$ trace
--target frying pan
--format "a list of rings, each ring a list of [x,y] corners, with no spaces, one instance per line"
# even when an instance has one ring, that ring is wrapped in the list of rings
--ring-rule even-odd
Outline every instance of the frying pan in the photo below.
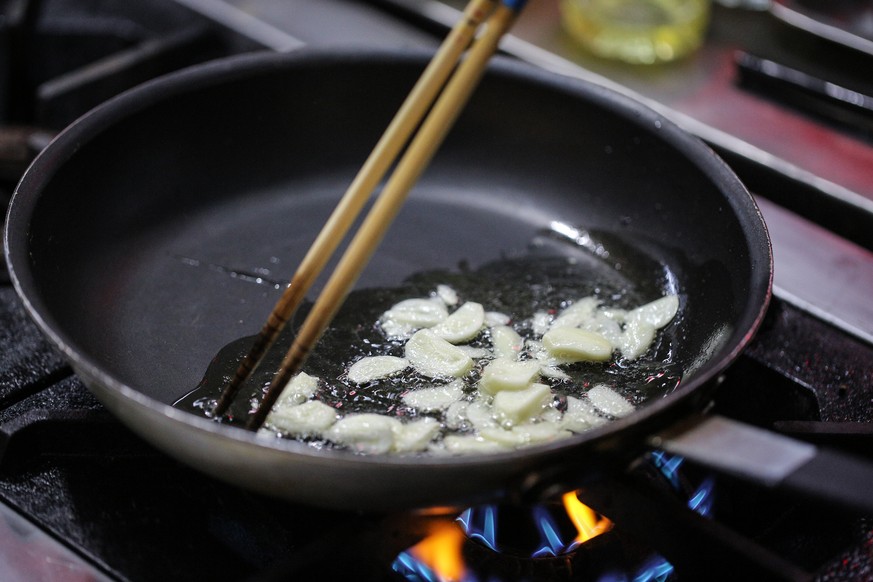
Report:
[[[552,75],[505,59],[494,62],[455,128],[416,188],[357,287],[393,287],[420,271],[483,266],[511,255],[523,256],[542,233],[573,227],[636,251],[608,271],[623,269],[629,285],[681,295],[681,317],[669,328],[670,350],[685,374],[678,388],[655,396],[631,416],[566,440],[504,453],[470,457],[364,456],[341,450],[317,450],[300,443],[269,438],[181,411],[170,405],[197,385],[215,354],[229,342],[256,332],[281,291],[272,281],[286,280],[426,63],[428,55],[302,52],[238,57],[193,68],[144,85],[99,107],[65,130],[34,162],[17,188],[7,217],[6,252],[14,283],[31,315],[97,397],[132,429],[172,455],[219,478],[289,500],[337,508],[376,510],[477,502],[545,491],[623,466],[653,442],[705,450],[707,437],[664,438],[662,433],[702,411],[711,400],[717,375],[738,355],[758,327],[769,298],[773,264],[766,229],[752,198],[729,169],[705,146],[642,105],[595,85]]]

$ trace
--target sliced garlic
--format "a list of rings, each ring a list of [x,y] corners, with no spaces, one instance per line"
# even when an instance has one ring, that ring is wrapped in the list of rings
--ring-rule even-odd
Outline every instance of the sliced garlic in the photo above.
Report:
[[[484,348],[467,345],[458,345],[457,347],[472,359],[481,359],[488,358],[493,356],[492,352]]]
[[[323,434],[324,438],[338,444],[344,445],[356,452],[371,454],[381,454],[389,452],[394,447],[394,437],[395,431],[401,423],[395,418],[377,414],[365,413],[346,416],[335,423]]]
[[[538,311],[533,316],[531,320],[531,328],[534,334],[541,336],[545,334],[549,329],[553,318],[546,312],[542,311]]]
[[[615,417],[623,417],[632,413],[636,408],[622,396],[611,388],[602,384],[598,384],[591,388],[587,393],[588,398],[595,408],[600,412],[607,415]]]
[[[483,369],[478,386],[481,392],[492,395],[505,390],[515,391],[527,388],[539,378],[540,370],[540,362],[535,360],[517,361],[499,358],[492,361]]]
[[[539,443],[548,442],[561,438],[571,437],[571,432],[554,423],[546,422],[539,422],[515,426],[510,429],[495,428],[483,430],[480,435],[484,440],[492,441],[506,447],[516,447]]]
[[[455,306],[459,301],[457,292],[451,287],[447,285],[441,284],[436,287],[436,295],[448,306]]]
[[[452,404],[463,397],[463,382],[459,380],[454,380],[448,384],[441,386],[437,386],[410,391],[402,396],[402,399],[405,404],[420,411],[429,412],[446,409]]]
[[[317,400],[313,400],[294,406],[282,407],[271,412],[266,421],[269,426],[283,433],[302,437],[311,436],[318,436],[331,427],[337,421],[337,414],[335,409]]]
[[[421,299],[417,298],[402,301],[396,304],[383,314],[379,321],[383,329],[390,337],[405,337],[417,329],[430,328],[446,319],[448,315],[448,311],[442,301],[431,299]]]
[[[348,371],[348,380],[357,384],[361,384],[388,377],[402,371],[408,367],[410,363],[406,359],[394,356],[370,356],[364,357],[353,364]]]
[[[447,435],[442,442],[441,448],[446,452],[457,455],[470,454],[479,454],[499,452],[508,450],[509,448],[492,440],[487,440],[479,436],[473,435]]]
[[[602,312],[598,311],[589,319],[581,325],[581,329],[599,334],[605,338],[615,347],[621,346],[622,329],[620,323],[614,319],[608,317]]]
[[[400,423],[394,427],[394,441],[393,450],[397,452],[415,452],[425,450],[439,431],[441,425],[434,418],[423,418],[405,423]]]
[[[611,358],[613,350],[612,344],[600,334],[577,328],[565,327],[550,329],[543,337],[543,345],[549,354],[558,360],[566,363],[582,361],[606,361]]]
[[[598,300],[593,297],[586,297],[575,302],[561,312],[558,316],[551,324],[551,329],[562,327],[578,327],[588,320],[592,318],[598,305]]]
[[[627,313],[625,319],[629,323],[635,321],[643,322],[658,329],[668,324],[675,316],[678,311],[679,303],[677,295],[668,295],[632,310]]]
[[[641,320],[631,320],[626,325],[624,332],[620,335],[618,345],[623,356],[627,359],[632,360],[637,358],[648,350],[654,340],[656,333],[655,327]]]
[[[473,360],[462,350],[436,335],[432,331],[424,329],[417,332],[410,338],[405,347],[406,358],[419,373],[429,377],[460,377],[467,373],[473,367]]]
[[[315,393],[318,383],[318,378],[309,375],[304,372],[300,372],[293,377],[286,385],[278,399],[274,409],[297,405],[304,403]]]
[[[552,406],[548,406],[542,413],[539,417],[540,420],[544,422],[560,423],[563,415],[561,411],[556,408]]]
[[[608,422],[606,418],[598,414],[592,404],[588,401],[569,396],[567,398],[567,409],[562,417],[561,424],[564,428],[576,433],[583,432],[604,424]]]
[[[507,325],[512,321],[509,315],[499,312],[490,311],[485,313],[485,322],[486,326],[491,327],[502,325]]]
[[[484,309],[481,304],[474,302],[466,302],[441,322],[430,329],[434,334],[454,344],[466,342],[475,338],[484,326]]]
[[[525,340],[525,348],[528,354],[539,362],[542,368],[548,368],[556,373],[564,373],[557,367],[565,362],[560,361],[550,355],[543,345],[541,341],[533,340]],[[549,375],[544,373],[544,375]]]
[[[466,423],[468,419],[466,414],[470,403],[464,400],[457,401],[449,405],[444,416],[444,422],[447,428],[454,430],[457,430],[463,427]]]
[[[493,401],[493,410],[503,426],[516,424],[533,418],[541,414],[553,398],[550,387],[544,384],[534,383],[529,387],[522,390],[510,391],[504,390],[495,394]]]
[[[553,379],[558,380],[564,381],[571,380],[570,375],[554,365],[541,365],[540,370],[542,376]]]
[[[497,422],[494,418],[493,411],[491,407],[482,401],[474,401],[469,404],[465,411],[465,415],[472,427],[480,431],[484,429],[498,426]]]
[[[510,326],[501,325],[491,328],[491,338],[495,357],[513,360],[517,360],[523,347],[524,341],[522,337]]]
[[[628,312],[625,309],[609,307],[602,307],[598,310],[599,314],[600,314],[606,317],[619,323],[623,323],[625,320]]]

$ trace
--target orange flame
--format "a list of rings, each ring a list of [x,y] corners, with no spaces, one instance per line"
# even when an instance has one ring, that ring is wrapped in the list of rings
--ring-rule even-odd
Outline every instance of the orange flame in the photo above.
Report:
[[[431,534],[407,551],[422,564],[429,567],[441,582],[462,582],[468,574],[461,551],[467,535],[453,522],[436,523]],[[568,516],[577,529],[578,534],[573,544],[581,544],[611,529],[614,524],[610,521],[579,501],[575,491],[563,495],[563,504]]]
[[[438,525],[435,531],[429,536],[410,549],[410,553],[420,561],[425,564],[444,582],[454,582],[462,580],[467,573],[462,555],[462,548],[465,538],[464,532],[454,523],[443,523]]]
[[[563,495],[562,499],[566,512],[578,531],[578,535],[575,540],[576,543],[581,544],[611,529],[613,525],[611,521],[604,517],[599,515],[590,508],[581,502],[575,492],[571,492]]]

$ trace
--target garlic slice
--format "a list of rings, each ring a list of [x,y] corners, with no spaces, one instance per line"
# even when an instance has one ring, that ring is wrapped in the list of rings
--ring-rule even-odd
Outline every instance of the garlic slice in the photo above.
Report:
[[[604,424],[609,420],[598,414],[593,406],[589,401],[569,396],[567,398],[567,407],[560,424],[565,428],[575,433],[583,432]]]
[[[541,375],[547,378],[550,378],[555,380],[566,381],[571,380],[571,376],[556,366],[554,365],[547,365],[543,364],[540,368]]]
[[[434,418],[423,418],[405,423],[401,423],[394,426],[394,441],[393,450],[399,452],[415,452],[425,450],[439,431],[441,425]]]
[[[516,447],[539,443],[548,442],[561,438],[568,438],[572,433],[555,423],[544,422],[514,426],[510,429],[495,428],[483,430],[480,435],[484,440],[492,441],[506,447]]]
[[[466,302],[441,322],[431,328],[434,334],[454,344],[466,342],[475,338],[484,326],[484,309],[481,304],[474,302]]]
[[[493,408],[496,415],[503,426],[512,425],[531,419],[542,413],[553,397],[550,387],[544,384],[535,383],[526,389],[514,391],[500,391],[493,398]]]
[[[534,334],[541,336],[545,334],[550,328],[552,322],[552,318],[546,311],[539,311],[533,314],[531,321],[531,328]]]
[[[621,346],[622,329],[619,322],[607,316],[603,312],[598,311],[589,319],[580,326],[581,329],[599,334],[609,341],[615,347]]]
[[[611,358],[613,350],[612,344],[600,334],[577,328],[564,327],[550,329],[543,337],[543,345],[549,354],[560,361],[567,363],[582,361],[606,361]]]
[[[356,362],[349,368],[348,375],[349,381],[357,384],[361,384],[388,377],[402,371],[408,367],[410,363],[406,359],[394,356],[368,356],[362,358]]]
[[[497,422],[494,418],[493,411],[491,407],[481,400],[477,400],[469,404],[465,411],[465,415],[472,427],[480,431],[484,429],[498,426]]]
[[[551,329],[555,329],[561,327],[578,327],[588,320],[592,318],[599,303],[597,299],[593,297],[585,297],[575,302],[561,312],[558,316],[551,324]]]
[[[448,317],[448,310],[441,300],[414,298],[401,301],[394,305],[381,316],[380,323],[383,329],[391,337],[404,337],[419,329],[433,327]]]
[[[517,361],[523,346],[525,340],[510,326],[501,325],[491,328],[491,338],[495,357],[504,358]]]
[[[481,359],[494,357],[493,356],[492,352],[487,349],[479,347],[468,345],[459,345],[455,347],[457,347],[472,359]]]
[[[486,326],[491,327],[495,327],[501,325],[507,325],[512,321],[509,315],[499,312],[490,311],[485,313],[485,322]]]
[[[444,284],[439,284],[436,289],[436,295],[448,306],[455,306],[459,301],[458,293],[451,287]]]
[[[637,358],[647,351],[650,347],[654,340],[656,332],[656,328],[644,321],[638,320],[632,320],[627,323],[624,331],[619,338],[619,347],[622,354],[626,359],[632,360]]]
[[[483,369],[478,386],[481,392],[492,395],[505,390],[515,391],[527,388],[539,378],[540,372],[540,362],[535,360],[517,361],[499,358],[492,361]]]
[[[467,410],[471,402],[464,400],[459,400],[449,405],[444,416],[444,422],[447,428],[454,430],[460,429],[467,423]]]
[[[493,440],[487,440],[479,436],[473,435],[447,435],[443,440],[440,447],[430,449],[434,452],[438,452],[442,451],[457,455],[470,454],[481,454],[499,452],[508,450],[508,447],[501,444]]]
[[[297,436],[318,436],[331,427],[337,421],[337,414],[335,409],[328,405],[316,400],[312,400],[295,406],[282,407],[278,409],[274,409],[266,419],[266,425],[280,432]]]
[[[445,340],[439,337],[430,330],[424,329],[416,332],[407,343],[405,347],[406,358],[418,373],[431,377],[461,377],[473,368],[473,360],[462,350]]]
[[[315,393],[318,383],[318,378],[309,375],[304,372],[299,372],[288,382],[278,398],[274,409],[303,404]]]
[[[448,384],[441,386],[437,386],[410,391],[402,396],[403,402],[407,405],[420,411],[429,412],[443,410],[463,397],[463,382],[459,380],[454,380]]]
[[[668,324],[675,316],[678,311],[679,303],[677,295],[668,295],[632,310],[626,314],[625,319],[628,323],[636,321],[643,322],[657,329],[661,328]]]
[[[335,423],[323,435],[327,440],[347,446],[351,451],[370,454],[381,454],[389,452],[394,447],[394,434],[401,422],[395,418],[377,414],[365,413],[346,416]]]
[[[607,415],[615,417],[623,417],[632,413],[636,409],[632,404],[610,387],[602,384],[598,384],[591,388],[587,393],[588,398],[595,408],[600,412]]]

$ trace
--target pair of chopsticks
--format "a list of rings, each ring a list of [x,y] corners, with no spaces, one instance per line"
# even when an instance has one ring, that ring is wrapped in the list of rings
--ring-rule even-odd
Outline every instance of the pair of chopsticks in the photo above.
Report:
[[[316,238],[232,379],[225,387],[212,414],[217,419],[225,414],[241,386],[262,360],[346,234],[370,196],[405,146],[406,150],[337,265],[302,326],[256,410],[248,419],[247,429],[258,430],[288,381],[300,370],[308,355],[334,317],[399,211],[408,194],[446,136],[478,83],[501,38],[512,26],[527,0],[471,0],[462,17],[444,41]]]

